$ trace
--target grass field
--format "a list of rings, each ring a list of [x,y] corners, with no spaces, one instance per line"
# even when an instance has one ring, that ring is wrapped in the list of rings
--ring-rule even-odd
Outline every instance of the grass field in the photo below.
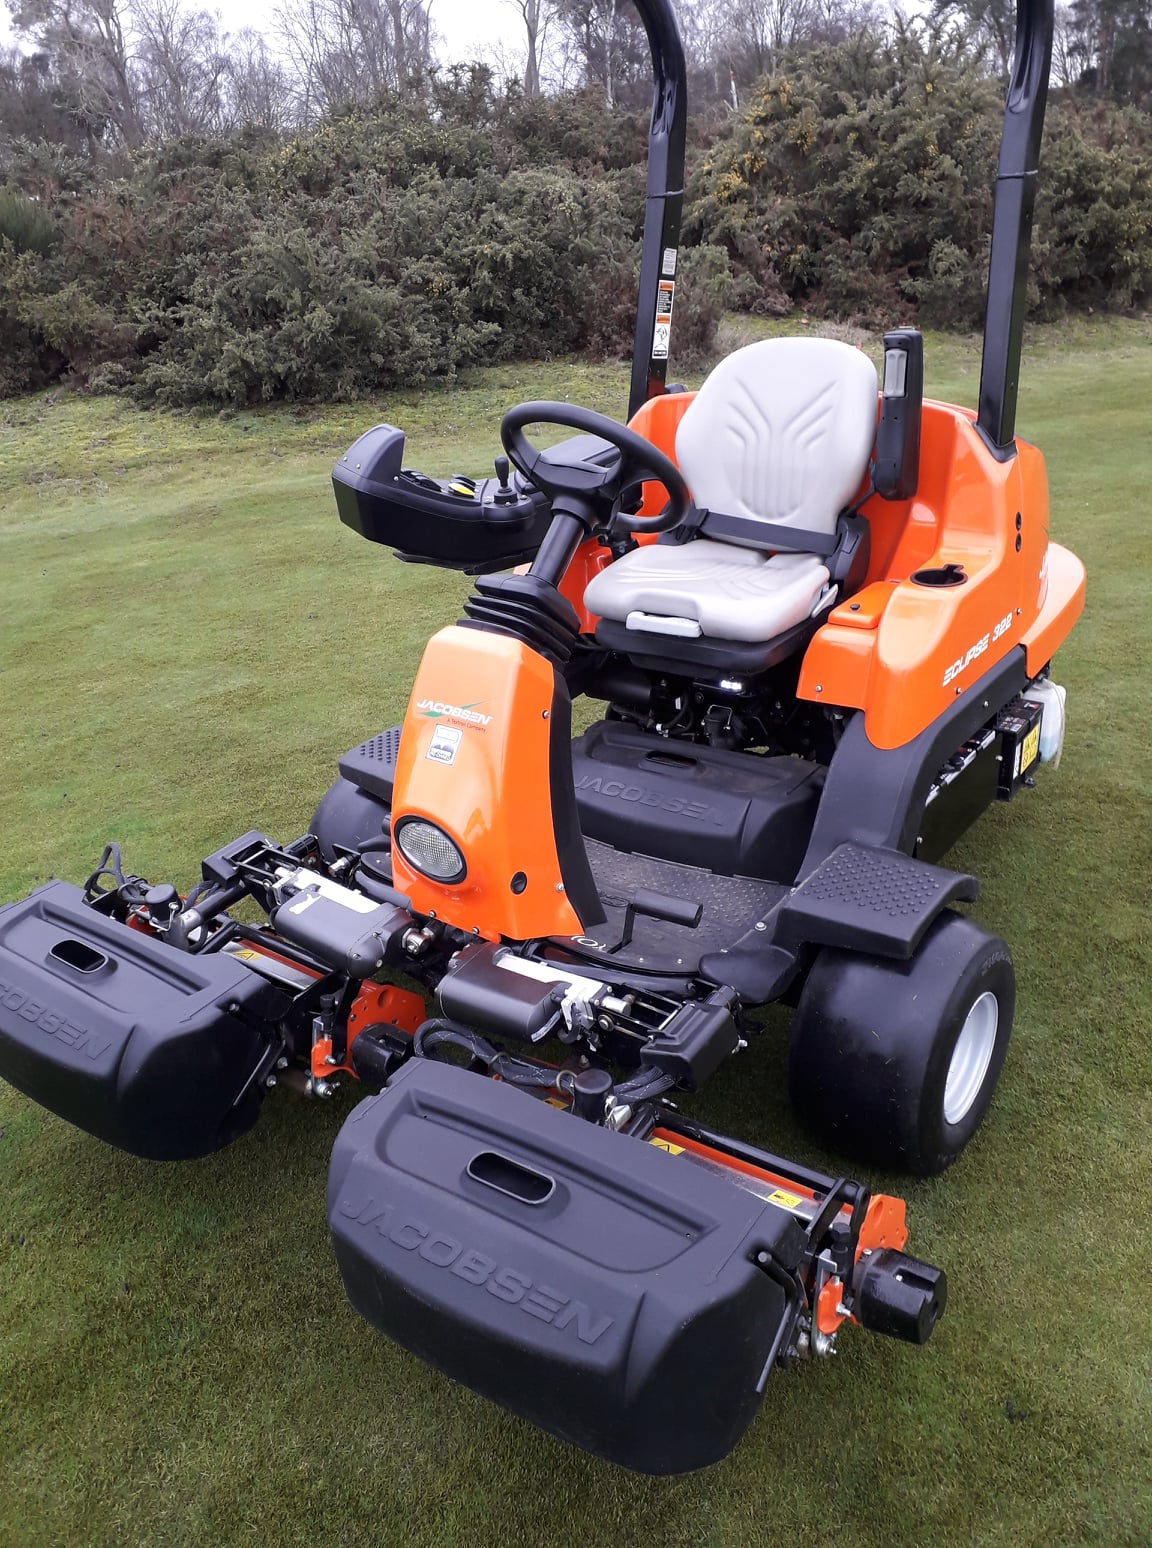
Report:
[[[675,1482],[638,1479],[574,1451],[494,1409],[373,1334],[347,1307],[327,1241],[322,1197],[328,1152],[348,1099],[319,1111],[275,1092],[257,1129],[227,1152],[198,1165],[149,1166],[104,1148],[0,1086],[0,1545],[353,1544],[871,1545],[1152,1544],[1152,909],[1150,905],[1152,326],[1101,322],[1029,339],[1019,425],[1049,456],[1053,535],[1082,554],[1090,571],[1088,610],[1055,670],[1068,689],[1071,727],[1064,763],[1029,796],[989,814],[953,858],[983,878],[979,917],[1013,945],[1021,988],[1015,1036],[997,1101],[984,1131],[949,1175],[908,1187],[913,1249],[949,1271],[950,1312],[924,1352],[847,1331],[837,1359],[776,1377],[752,1433],[724,1465]],[[278,411],[218,419],[139,412],[119,401],[35,398],[0,406],[0,898],[13,898],[51,874],[81,879],[114,835],[130,867],[154,879],[194,880],[200,856],[249,826],[288,838],[303,830],[342,750],[400,717],[424,637],[455,616],[467,583],[364,545],[336,521],[326,475],[348,440],[381,417],[410,428],[410,460],[434,473],[484,471],[503,407],[526,397],[563,397],[618,412],[627,390],[624,370],[558,363],[475,374],[450,387],[315,413]],[[784,1019],[772,1016],[752,1053],[717,1076],[700,1107],[715,1127],[832,1166],[791,1121],[782,1093]],[[972,403],[979,369],[972,344],[929,340],[929,391]]]

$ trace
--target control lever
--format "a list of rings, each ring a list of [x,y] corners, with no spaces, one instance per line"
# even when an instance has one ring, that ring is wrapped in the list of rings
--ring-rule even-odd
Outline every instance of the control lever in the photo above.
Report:
[[[505,504],[514,502],[517,498],[515,490],[509,484],[510,468],[510,462],[508,457],[504,455],[497,455],[494,460],[494,467],[498,482],[498,488],[494,496],[494,503]]]
[[[696,929],[700,923],[703,912],[703,904],[663,894],[647,889],[637,889],[630,899],[627,906],[622,937],[615,950],[628,946],[632,941],[636,916],[639,915],[675,924],[687,929]]]

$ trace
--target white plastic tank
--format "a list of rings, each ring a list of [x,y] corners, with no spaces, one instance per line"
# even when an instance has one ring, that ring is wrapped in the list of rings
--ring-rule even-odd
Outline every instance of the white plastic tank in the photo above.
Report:
[[[1030,701],[1040,703],[1042,708],[1039,748],[1040,762],[1058,767],[1062,753],[1066,726],[1066,689],[1048,679],[1040,679],[1029,686],[1025,696]]]

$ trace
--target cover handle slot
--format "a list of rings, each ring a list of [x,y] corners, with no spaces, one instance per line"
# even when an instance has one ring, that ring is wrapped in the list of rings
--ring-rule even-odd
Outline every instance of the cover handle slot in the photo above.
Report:
[[[536,1206],[544,1203],[554,1194],[556,1185],[553,1178],[496,1151],[486,1150],[476,1154],[467,1165],[467,1174],[477,1182],[519,1202]]]
[[[49,956],[72,970],[88,975],[96,973],[109,966],[110,960],[108,956],[91,946],[75,938],[66,938],[57,942],[50,948]]]

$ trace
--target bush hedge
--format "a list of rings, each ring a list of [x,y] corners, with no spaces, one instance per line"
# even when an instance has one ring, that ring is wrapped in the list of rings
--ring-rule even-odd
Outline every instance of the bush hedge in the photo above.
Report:
[[[293,138],[250,132],[228,140],[181,140],[102,162],[26,141],[0,145],[0,395],[64,380],[174,405],[348,398],[449,373],[475,362],[561,353],[626,354],[631,343],[643,194],[645,115],[612,113],[581,96],[529,100],[496,92],[486,71],[456,70],[422,99],[351,112]],[[678,366],[708,356],[723,306],[781,312],[795,305],[872,324],[911,320],[967,329],[979,322],[1002,89],[958,46],[944,45],[911,27],[819,49],[786,64],[727,125],[696,126],[674,347]],[[1152,120],[1133,109],[1079,108],[1056,102],[1050,114],[1035,242],[1035,304],[1046,315],[1068,306],[1139,306],[1152,284]]]
[[[697,171],[687,225],[688,237],[723,244],[733,261],[735,303],[754,311],[785,310],[800,303],[814,312],[879,325],[915,320],[946,329],[975,329],[982,319],[993,184],[1000,136],[1003,87],[986,76],[959,40],[942,39],[915,27],[898,27],[883,36],[864,34],[839,45],[820,47],[761,85],[739,124],[712,148]],[[1070,307],[1133,307],[1152,289],[1152,117],[1134,109],[1083,105],[1071,98],[1051,102],[1046,126],[1032,256],[1033,314],[1050,317]]]

